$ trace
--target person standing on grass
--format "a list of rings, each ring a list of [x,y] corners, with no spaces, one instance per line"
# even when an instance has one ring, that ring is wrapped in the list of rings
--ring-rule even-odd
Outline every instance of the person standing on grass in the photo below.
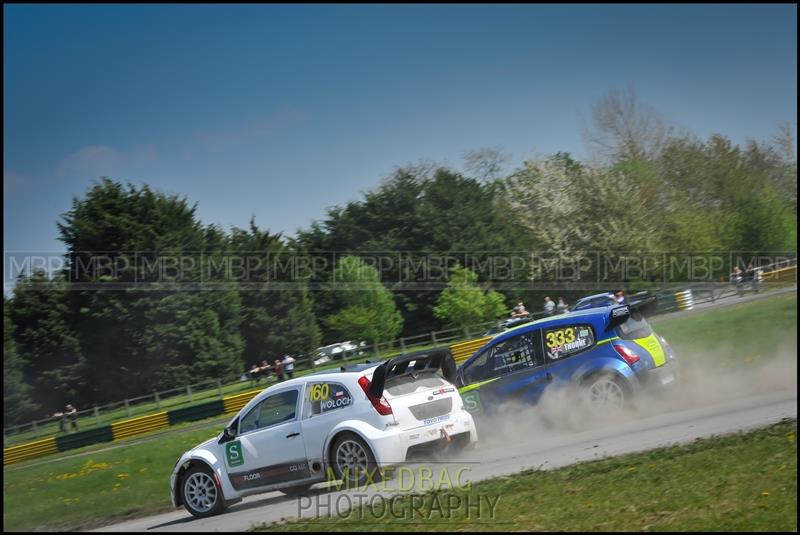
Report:
[[[65,415],[68,418],[73,430],[78,431],[77,416],[77,409],[71,404],[67,404],[66,408]]]
[[[279,359],[275,359],[273,367],[277,378],[277,381],[280,382],[284,380],[283,367],[280,360]]]
[[[287,354],[283,358],[281,363],[288,379],[293,379],[293,371],[295,360],[294,358]]]

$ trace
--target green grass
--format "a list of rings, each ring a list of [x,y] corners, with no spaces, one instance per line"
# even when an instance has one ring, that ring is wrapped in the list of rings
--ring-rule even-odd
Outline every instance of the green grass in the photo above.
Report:
[[[433,491],[418,497],[402,496],[394,508],[395,514],[385,513],[389,508],[367,507],[351,510],[349,515],[258,526],[255,531],[492,531],[506,530],[511,531],[797,531],[797,464],[796,421],[785,422],[750,433],[699,440],[689,445],[665,448],[603,460],[583,463],[551,471],[531,471],[474,483],[470,489]],[[468,517],[464,507],[447,508],[444,504],[477,503],[485,503],[479,514],[474,508]],[[492,511],[488,500],[497,504]]]
[[[784,351],[796,352],[797,314],[797,294],[793,293],[768,299],[726,307],[706,313],[700,312],[673,319],[653,322],[653,328],[672,345],[680,359],[698,359],[718,361],[722,360],[731,363],[764,359]]]
[[[171,509],[168,486],[169,477],[176,461],[184,451],[218,433],[219,429],[215,427],[168,435],[161,439],[79,457],[57,460],[21,470],[4,471],[4,530],[42,530],[73,529],[95,525],[106,519],[119,519]]]
[[[183,432],[179,426],[155,440],[134,445],[147,435],[130,438],[131,445],[107,451],[100,451],[118,443],[99,444],[41,459],[36,459],[4,469],[4,529],[53,529],[95,525],[110,518],[119,519],[130,516],[141,516],[170,508],[167,482],[175,461],[181,452],[218,433],[222,426],[222,419],[211,419],[210,428],[196,430],[194,424],[186,424]],[[681,360],[723,358],[745,359],[760,355],[765,357],[796,340],[796,294],[657,322],[654,328],[671,342]],[[109,468],[91,469],[92,464],[109,463]],[[80,475],[58,479],[58,475],[67,473]],[[730,351],[716,351],[719,346],[730,347]],[[127,478],[116,478],[119,473],[129,474]],[[73,455],[83,452],[93,453],[79,457]],[[117,491],[113,490],[114,483],[121,483]],[[746,475],[745,468],[751,465],[744,464],[742,474]]]

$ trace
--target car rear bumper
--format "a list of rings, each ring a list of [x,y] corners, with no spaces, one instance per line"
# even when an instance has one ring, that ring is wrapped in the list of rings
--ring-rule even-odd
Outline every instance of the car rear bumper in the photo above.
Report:
[[[666,363],[659,367],[650,369],[639,376],[643,379],[644,387],[649,390],[664,391],[672,389],[679,383],[680,377],[680,371],[678,363],[675,359],[669,359]]]
[[[410,451],[447,445],[454,436],[463,436],[468,435],[470,444],[477,441],[477,432],[472,416],[463,409],[446,415],[447,418],[439,418],[427,423],[422,421],[418,427],[407,429],[398,429],[394,432],[371,439],[377,463],[382,466],[387,466],[405,462]]]

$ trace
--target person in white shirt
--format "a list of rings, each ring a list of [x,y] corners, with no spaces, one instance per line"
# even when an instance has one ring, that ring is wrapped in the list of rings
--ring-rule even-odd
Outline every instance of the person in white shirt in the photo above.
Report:
[[[522,302],[519,302],[516,307],[514,307],[513,311],[512,309],[511,318],[523,317],[528,315],[528,311],[525,308]]]
[[[556,306],[554,302],[548,297],[550,296],[546,296],[544,299],[544,311],[548,316],[553,315]]]
[[[284,371],[289,380],[290,379],[293,378],[293,371],[295,359],[288,354],[283,357],[283,359],[281,362]]]

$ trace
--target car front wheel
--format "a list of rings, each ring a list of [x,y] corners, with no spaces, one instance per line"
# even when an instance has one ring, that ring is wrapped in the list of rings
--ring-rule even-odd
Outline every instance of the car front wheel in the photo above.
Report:
[[[205,467],[195,466],[188,471],[183,479],[181,487],[183,505],[195,517],[206,517],[218,514],[224,510],[225,504],[222,493],[210,469]]]

